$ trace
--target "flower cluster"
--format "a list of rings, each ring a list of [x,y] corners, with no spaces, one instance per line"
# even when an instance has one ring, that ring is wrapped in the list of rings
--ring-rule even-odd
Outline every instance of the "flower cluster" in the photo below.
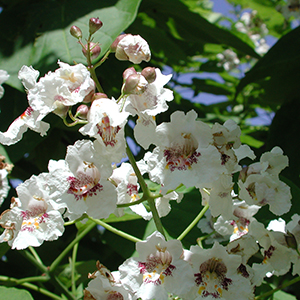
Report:
[[[17,143],[28,128],[44,135],[51,126],[41,120],[49,113],[57,114],[69,126],[81,124],[80,133],[88,137],[68,146],[64,160],[49,160],[48,171],[31,177],[16,188],[17,196],[12,198],[10,209],[5,210],[0,217],[0,224],[3,229],[0,242],[7,242],[12,249],[24,249],[30,246],[37,247],[45,241],[57,240],[63,233],[65,222],[74,223],[87,219],[105,219],[111,216],[120,217],[124,215],[124,208],[129,206],[132,211],[146,220],[154,219],[157,230],[144,240],[136,242],[136,250],[139,256],[129,258],[119,266],[119,271],[111,272],[98,262],[96,271],[88,276],[91,280],[84,292],[84,299],[120,299],[136,300],[192,299],[254,299],[254,288],[260,285],[268,272],[277,275],[285,274],[293,263],[293,274],[300,274],[299,215],[294,215],[288,225],[282,224],[279,231],[274,221],[267,228],[254,217],[261,207],[268,205],[269,210],[277,216],[290,211],[292,198],[289,186],[280,180],[279,174],[288,164],[288,158],[278,146],[262,154],[260,160],[247,166],[241,164],[242,159],[254,160],[255,156],[250,147],[241,143],[241,128],[231,119],[222,124],[216,123],[211,126],[200,120],[195,110],[172,112],[169,122],[156,123],[156,116],[168,110],[168,102],[173,101],[173,92],[164,86],[171,80],[171,75],[165,75],[157,68],[147,67],[138,72],[132,67],[124,71],[120,97],[116,100],[105,95],[90,65],[92,52],[82,44],[86,53],[89,69],[81,64],[72,66],[59,61],[59,68],[38,79],[40,73],[27,65],[20,68],[19,77],[27,91],[28,105],[26,111],[13,122],[5,133],[0,132],[0,142],[5,145]],[[213,247],[205,249],[192,245],[188,251],[184,249],[179,238],[166,240],[160,218],[165,216],[171,211],[170,200],[182,201],[183,196],[179,190],[181,186],[198,189],[202,196],[203,213],[209,208],[206,217],[197,224],[203,232],[213,235]],[[143,60],[149,61],[151,55],[147,42],[140,37],[127,34],[119,36],[108,51],[114,51],[118,60],[128,60],[136,64]],[[135,141],[146,151],[142,160],[136,162],[126,142],[125,127],[131,117],[137,117],[134,129]],[[241,31],[251,32],[252,38],[260,34],[253,30],[258,28],[266,35],[266,28],[261,24],[254,23],[258,20],[254,12],[244,14],[236,27]],[[6,170],[2,162],[1,172],[1,201],[9,192],[5,186]],[[94,17],[90,22],[90,36],[102,27],[102,22]],[[81,42],[82,32],[73,26],[70,33]],[[157,189],[153,192],[145,182],[144,174]],[[251,258],[258,254],[261,249],[261,262],[252,263]],[[226,55],[230,56],[233,64],[238,64],[237,59],[227,50]],[[217,240],[228,241],[226,246],[221,245]],[[228,63],[224,68],[228,70],[233,67]],[[128,157],[129,162],[121,162]],[[68,116],[73,122],[67,122]]]

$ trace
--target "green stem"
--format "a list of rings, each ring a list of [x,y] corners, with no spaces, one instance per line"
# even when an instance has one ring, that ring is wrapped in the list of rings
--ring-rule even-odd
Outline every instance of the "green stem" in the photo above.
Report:
[[[150,198],[147,200],[150,207],[150,209],[152,213],[153,218],[157,229],[165,238],[166,240],[166,238],[163,226],[157,210],[156,208],[155,201],[153,198]]]
[[[54,260],[49,268],[49,272],[52,273],[53,273],[61,261],[74,246],[77,243],[90,231],[97,225],[95,223],[91,223],[81,232],[77,235],[75,239],[68,245],[58,257]]]
[[[126,153],[132,166],[137,177],[140,185],[143,192],[143,196],[145,199],[149,199],[151,196],[150,190],[149,190],[145,181],[136,163],[134,156],[131,151],[127,143],[126,144]]]
[[[92,78],[94,81],[96,85],[98,92],[103,93],[104,93],[104,91],[96,75],[96,73],[94,68],[92,65],[88,67],[89,70]]]
[[[18,252],[22,255],[29,261],[34,265],[42,272],[48,274],[48,268],[37,260],[34,256],[30,254],[27,250],[22,250],[24,251],[20,251]]]
[[[37,286],[27,282],[21,283],[16,283],[20,280],[12,277],[0,276],[0,281],[7,282],[12,282],[17,284],[15,285],[20,285],[40,293],[49,297],[56,300],[64,300],[64,298],[62,298],[55,294],[50,292],[49,291]]]
[[[71,264],[71,270],[72,270],[71,274],[72,290],[72,294],[75,295],[76,295],[76,282],[75,278],[76,264],[76,260],[78,248],[79,243],[76,243],[73,248]]]
[[[99,62],[94,65],[94,69],[95,69],[105,62],[105,61],[108,57],[111,52],[111,50],[108,50]]]
[[[194,226],[196,226],[199,221],[204,215],[207,210],[208,210],[209,206],[208,204],[206,205],[205,205],[198,215],[196,217],[190,224],[181,234],[177,239],[177,240],[181,240],[191,231]]]
[[[93,219],[92,217],[87,217],[96,224],[97,224],[104,227],[106,229],[126,239],[136,243],[136,242],[140,242],[141,240],[133,236],[115,228],[112,226],[102,221],[97,219]]]
[[[300,276],[297,277],[288,282],[283,284],[272,290],[265,293],[254,298],[256,300],[262,299],[271,295],[278,291],[283,289],[291,285],[296,283],[296,282],[300,281]]]
[[[0,281],[3,281],[13,283],[15,285],[20,285],[27,282],[44,282],[49,281],[50,278],[47,276],[35,276],[19,279],[4,276],[0,276]]]
[[[127,143],[126,146],[126,152],[130,162],[138,179],[140,185],[143,192],[143,198],[148,201],[156,227],[159,232],[165,237],[165,233],[157,210],[155,204],[155,200],[154,202],[155,196],[152,195],[152,194],[148,188],[146,183],[136,163],[134,156],[131,151]]]
[[[31,246],[28,247],[28,248],[36,260],[39,264],[44,265],[38,254],[35,249]]]
[[[69,290],[67,288],[59,279],[57,276],[52,277],[57,284],[56,285],[67,298],[67,299],[71,300],[75,300],[76,299],[75,295],[73,296]]]
[[[121,204],[117,204],[118,209],[119,208],[124,207],[128,207],[136,205],[141,203],[147,200],[148,199],[146,199],[143,197],[138,200],[132,202]]]

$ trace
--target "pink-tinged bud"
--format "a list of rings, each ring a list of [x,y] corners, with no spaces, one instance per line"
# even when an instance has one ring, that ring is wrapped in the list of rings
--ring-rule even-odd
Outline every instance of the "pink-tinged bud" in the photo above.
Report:
[[[56,109],[52,112],[62,118],[65,118],[68,112],[69,108],[69,106],[67,106],[63,105],[61,101],[57,100],[54,103],[54,104],[56,107]]]
[[[155,68],[153,67],[147,67],[142,70],[141,75],[143,75],[149,84],[155,81],[156,77],[156,75]]]
[[[91,42],[90,45],[90,52],[91,60],[96,59],[100,54],[101,50],[100,46],[96,43]],[[86,43],[85,48],[86,49],[82,49],[82,51],[85,57],[87,57],[88,53],[87,55],[87,49],[88,45]]]
[[[93,34],[100,29],[103,25],[102,21],[99,20],[99,18],[90,18],[89,23],[89,32],[91,36]]]
[[[126,80],[130,75],[137,74],[136,70],[132,67],[128,68],[123,72],[123,79]]]
[[[82,38],[82,32],[80,28],[76,26],[72,26],[70,29],[70,34],[74,37],[78,39]]]
[[[127,34],[119,41],[116,47],[115,55],[117,59],[122,60],[128,60],[135,64],[140,64],[143,60],[147,62],[149,61],[151,57],[151,53],[148,44],[143,38],[138,35],[135,35]]]
[[[86,105],[83,104],[79,106],[76,111],[76,116],[81,118],[82,119],[86,120],[87,119],[87,115],[89,111],[89,107]]]
[[[103,98],[108,98],[108,96],[104,93],[95,93],[93,96],[92,101]]]
[[[114,52],[112,53],[116,52],[117,47],[120,41],[126,36],[128,35],[126,34],[122,34],[118,36],[112,44],[110,48],[111,52]]]
[[[128,94],[137,94],[135,95],[141,94],[144,92],[148,84],[144,77],[139,74],[131,74],[126,80],[123,86],[123,93]]]

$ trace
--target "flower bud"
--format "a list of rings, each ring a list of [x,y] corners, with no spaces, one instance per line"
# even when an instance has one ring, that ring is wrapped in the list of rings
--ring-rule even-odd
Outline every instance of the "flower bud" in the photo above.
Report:
[[[149,61],[151,57],[151,53],[149,47],[147,43],[143,38],[138,35],[132,36],[134,35],[128,34],[127,34],[119,40],[118,44],[117,41],[118,37],[111,47],[112,51],[115,47],[115,55],[117,59],[122,60],[128,60],[132,62],[133,63],[138,64],[142,62],[143,60],[148,62]]]
[[[143,75],[149,84],[155,81],[156,77],[156,75],[155,68],[153,67],[147,67],[142,70],[141,75]]]
[[[108,96],[104,93],[95,93],[93,96],[92,101],[99,99],[104,98],[108,99]]]
[[[82,32],[80,28],[76,26],[72,26],[70,29],[70,34],[74,37],[78,39],[82,38]]]
[[[89,111],[89,107],[86,105],[83,104],[79,106],[76,111],[76,117],[80,117],[80,118],[85,120],[87,119],[87,115]]]
[[[128,68],[123,72],[123,79],[126,80],[130,75],[137,74],[136,70],[132,67]]]
[[[102,21],[99,20],[99,18],[90,18],[89,21],[89,32],[91,36],[93,34],[100,29],[103,25]]]
[[[141,94],[144,92],[148,83],[147,82],[143,76],[139,74],[131,74],[126,80],[123,86],[123,93],[128,94],[137,94],[135,95]]]
[[[99,55],[101,51],[101,50],[100,46],[96,43],[91,42],[90,45],[90,52],[91,60],[96,59]],[[86,48],[81,50],[86,58],[88,54],[87,55],[87,50],[88,44],[86,44],[85,47]]]

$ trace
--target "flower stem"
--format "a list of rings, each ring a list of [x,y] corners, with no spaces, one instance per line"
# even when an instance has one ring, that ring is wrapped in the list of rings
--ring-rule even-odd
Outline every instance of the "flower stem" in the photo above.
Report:
[[[26,250],[22,251],[20,251],[18,252],[24,256],[24,257],[34,265],[42,272],[47,274],[48,272],[48,268],[43,264],[39,261],[31,254]]]
[[[63,298],[55,294],[50,292],[47,290],[37,286],[28,282],[19,283],[19,279],[13,278],[12,277],[0,276],[0,281],[4,282],[15,283],[16,285],[20,285],[24,287],[28,288],[35,291],[47,296],[52,299],[57,300],[65,300],[65,298]]]
[[[147,199],[151,197],[151,194],[143,177],[136,163],[134,156],[131,151],[127,143],[126,144],[126,153],[137,177],[140,185],[143,192],[143,197],[145,197]]]
[[[75,278],[76,266],[76,260],[78,248],[79,243],[76,243],[73,248],[71,263],[71,274],[72,290],[72,294],[75,295],[76,295],[76,282]]]
[[[152,213],[153,218],[157,229],[165,238],[166,240],[166,238],[163,226],[157,210],[155,204],[155,200],[152,198],[147,199],[149,206]]]
[[[274,289],[265,293],[254,298],[256,300],[262,299],[271,295],[278,291],[283,289],[291,285],[296,283],[296,282],[300,281],[300,276],[299,276],[297,277],[296,277],[290,281],[281,285]]]
[[[105,62],[111,52],[111,50],[109,49],[102,58],[101,60],[94,65],[94,69],[95,69]]]
[[[97,224],[114,233],[126,239],[136,243],[137,242],[141,241],[141,240],[133,236],[115,228],[112,226],[98,219],[95,219],[91,217],[87,217],[96,224]]]
[[[191,231],[194,226],[196,226],[199,221],[203,216],[209,207],[208,203],[207,205],[205,205],[198,215],[196,217],[190,224],[180,235],[177,239],[177,240],[181,240]]]
[[[138,179],[140,185],[143,192],[143,197],[141,198],[147,200],[150,207],[155,224],[158,231],[165,237],[165,233],[162,224],[157,210],[155,204],[155,196],[153,196],[148,187],[136,163],[134,156],[131,151],[127,143],[126,146],[126,152],[130,162]]]
[[[81,232],[77,235],[75,239],[66,247],[58,257],[54,260],[49,268],[49,273],[53,273],[61,261],[74,246],[77,243],[90,231],[97,225],[95,223],[91,223]]]
[[[39,264],[44,265],[38,254],[35,249],[31,246],[28,247],[28,248],[36,260]]]

